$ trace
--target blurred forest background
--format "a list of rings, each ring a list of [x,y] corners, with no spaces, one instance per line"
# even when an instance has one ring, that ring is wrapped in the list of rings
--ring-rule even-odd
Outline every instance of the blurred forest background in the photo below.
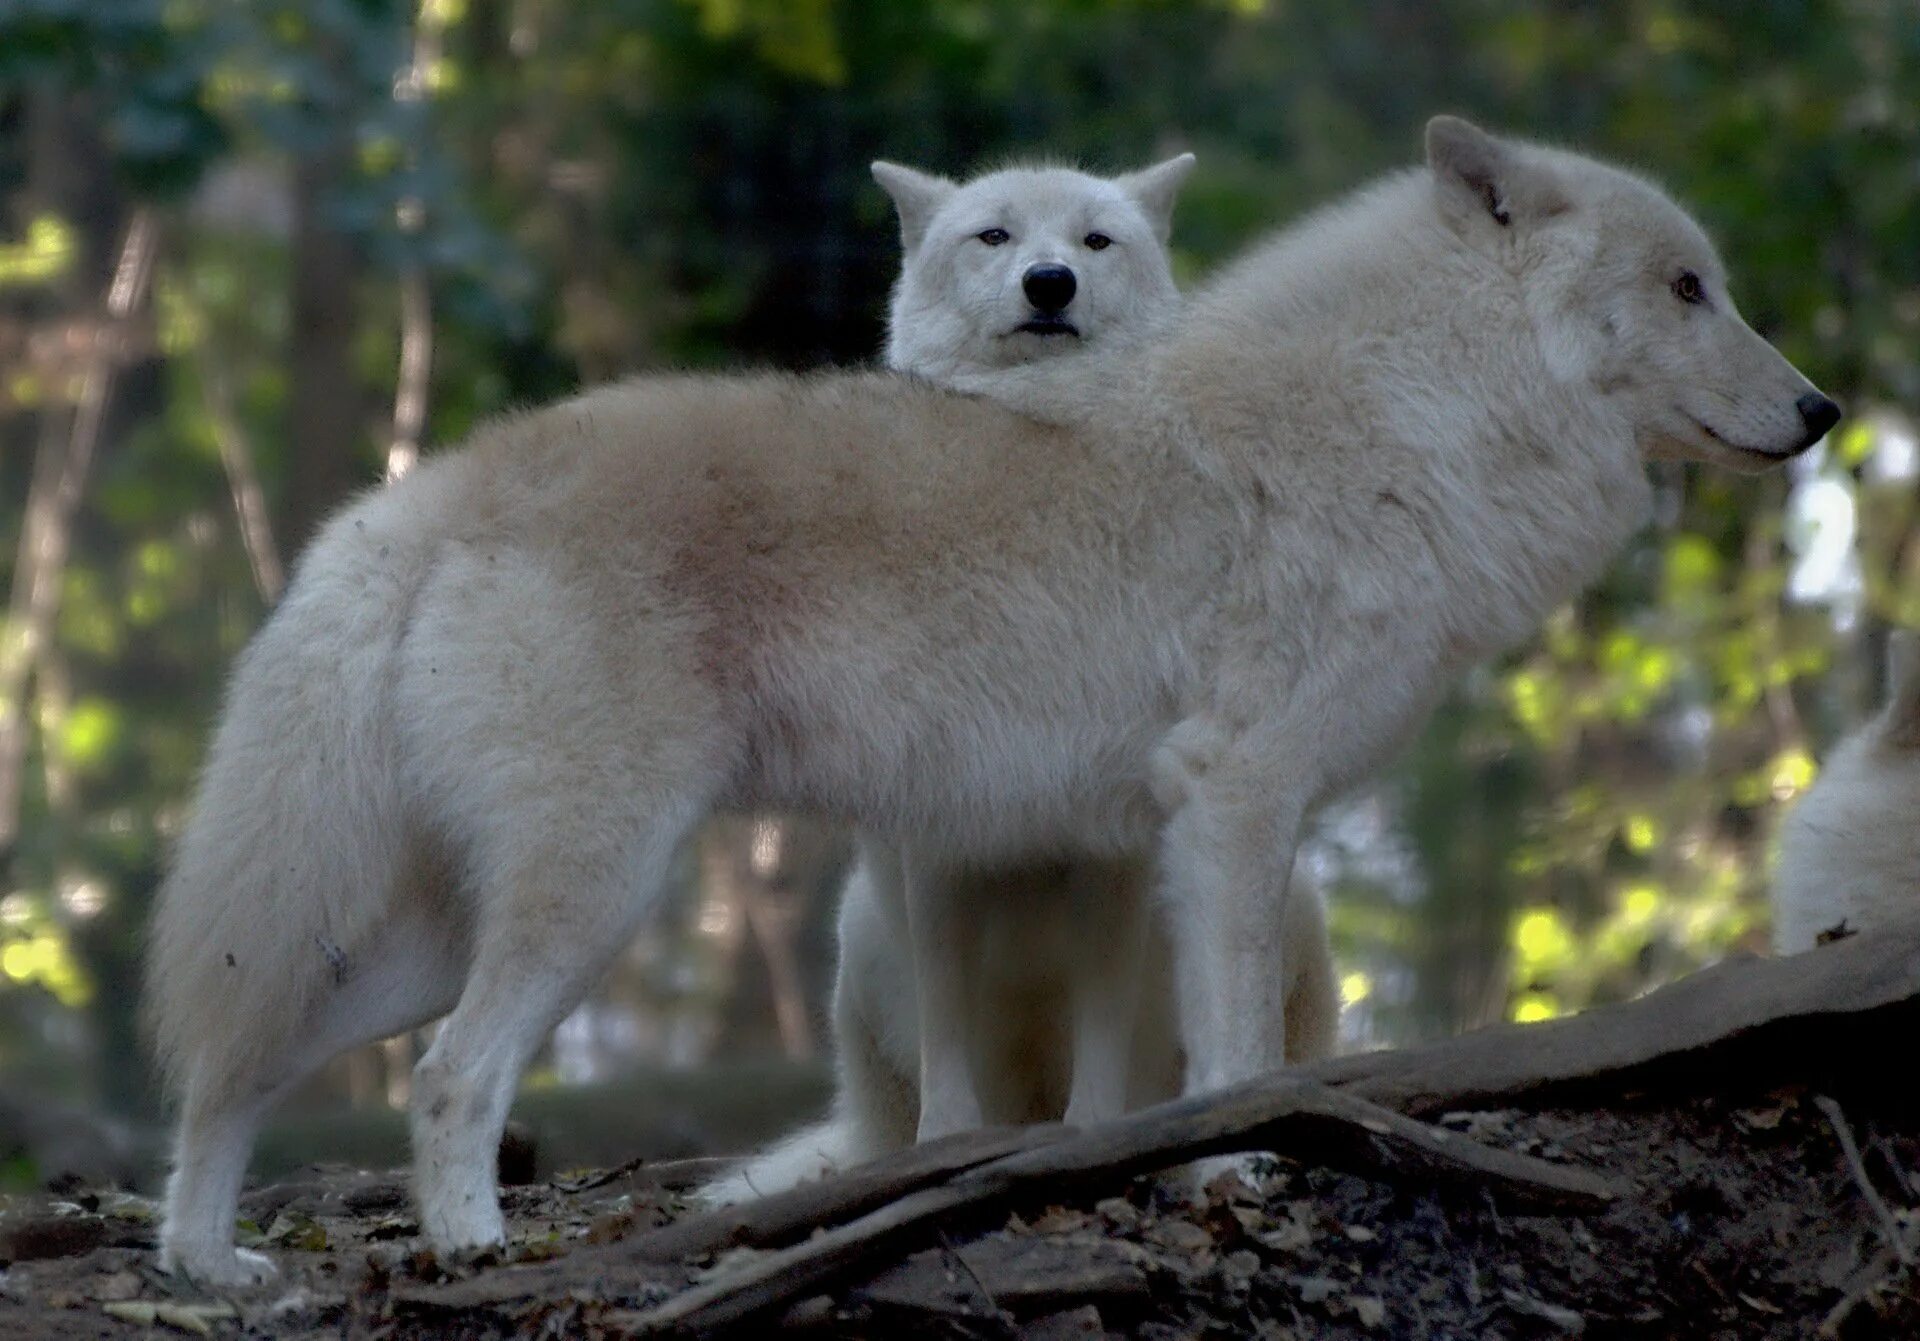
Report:
[[[898,246],[888,203],[866,174],[878,155],[957,174],[1016,155],[1045,154],[1117,171],[1190,147],[1200,163],[1175,216],[1178,274],[1190,282],[1261,231],[1417,153],[1423,119],[1443,108],[1624,160],[1663,178],[1717,233],[1749,318],[1851,412],[1844,430],[1781,476],[1663,472],[1659,521],[1586,602],[1558,613],[1534,645],[1464,681],[1401,768],[1324,818],[1313,854],[1332,892],[1349,1045],[1389,1043],[1619,999],[1766,938],[1766,880],[1780,817],[1816,775],[1820,751],[1876,701],[1885,628],[1920,622],[1920,452],[1920,5],[1910,0],[1610,0],[1522,7],[1476,0],[119,0],[0,0],[0,562],[11,591],[0,647],[0,1179],[30,1180],[53,1158],[20,1131],[88,1132],[81,1110],[150,1125],[158,1108],[134,1021],[140,928],[232,658],[271,606],[316,518],[496,412],[641,368],[862,363],[873,357]],[[817,1096],[835,885],[847,855],[843,836],[812,823],[766,816],[717,822],[681,863],[674,902],[592,1003],[563,1025],[529,1085],[688,1095],[718,1065],[776,1121]],[[308,1159],[347,1139],[330,1103],[378,1116],[403,1099],[417,1040],[403,1039],[333,1066],[288,1141]],[[723,1142],[692,1099],[655,1134],[667,1146]]]

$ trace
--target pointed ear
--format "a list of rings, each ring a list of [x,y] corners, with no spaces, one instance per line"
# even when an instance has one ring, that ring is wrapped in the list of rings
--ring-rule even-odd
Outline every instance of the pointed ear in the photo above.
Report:
[[[1920,746],[1920,632],[1896,628],[1889,635],[1887,653],[1887,701],[1883,716],[1884,734],[1888,742],[1910,747]]]
[[[903,251],[910,253],[917,249],[933,216],[958,187],[948,179],[884,161],[874,161],[870,170],[875,180],[891,197],[900,221]]]
[[[1115,179],[1115,185],[1135,201],[1162,245],[1169,241],[1173,208],[1180,189],[1195,164],[1195,156],[1189,152],[1131,174]]]
[[[1502,229],[1560,214],[1572,207],[1547,170],[1536,163],[1529,163],[1513,145],[1460,118],[1444,115],[1431,118],[1425,132],[1426,152],[1441,212],[1455,230],[1466,234],[1468,229],[1490,225]]]

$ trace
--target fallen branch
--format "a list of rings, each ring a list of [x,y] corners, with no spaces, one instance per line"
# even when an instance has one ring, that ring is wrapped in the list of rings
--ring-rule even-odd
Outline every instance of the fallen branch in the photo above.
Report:
[[[541,1297],[566,1287],[565,1282],[599,1271],[607,1281],[642,1287],[659,1276],[659,1265],[702,1259],[729,1248],[783,1245],[801,1238],[816,1228],[860,1215],[973,1167],[1057,1139],[1064,1128],[1048,1125],[1025,1128],[995,1128],[960,1134],[898,1152],[830,1179],[801,1185],[783,1193],[702,1213],[614,1243],[576,1248],[562,1261],[520,1265],[448,1285],[404,1289],[395,1295],[404,1305],[431,1313],[448,1308],[500,1306]]]
[[[1121,1186],[1133,1176],[1208,1156],[1277,1148],[1306,1163],[1433,1186],[1484,1186],[1498,1201],[1532,1210],[1599,1210],[1616,1194],[1606,1181],[1590,1173],[1487,1147],[1305,1080],[1280,1079],[1253,1092],[1172,1102],[1081,1132],[1065,1132],[1045,1144],[979,1166],[944,1183],[915,1192],[841,1226],[723,1273],[647,1311],[621,1319],[637,1334],[704,1333],[743,1322],[817,1291],[941,1227],[1075,1191]]]
[[[1594,1008],[1575,1016],[1534,1024],[1496,1026],[1416,1049],[1355,1054],[1296,1069],[1288,1074],[1306,1076],[1415,1117],[1462,1109],[1578,1102],[1590,1095],[1653,1091],[1696,1094],[1730,1080],[1771,1085],[1876,1075],[1885,1069],[1874,1061],[1905,1045],[1920,1019],[1920,924],[1852,936],[1801,955],[1777,959],[1737,958],[1713,966],[1630,1002]]]
[[[1287,1088],[1297,1079],[1312,1079],[1410,1116],[1428,1116],[1455,1109],[1574,1097],[1580,1088],[1635,1089],[1667,1084],[1692,1093],[1732,1073],[1772,1085],[1843,1067],[1854,1057],[1881,1053],[1873,1039],[1905,1034],[1920,1007],[1920,926],[1853,937],[1799,957],[1729,960],[1635,1000],[1551,1022],[1494,1027],[1414,1049],[1357,1054],[1289,1071],[1194,1103],[1223,1104]],[[820,1225],[847,1214],[856,1198],[834,1194],[844,1177],[802,1189],[818,1201]],[[732,1241],[766,1245],[771,1236],[749,1236]],[[1848,1027],[1834,1027],[1841,1016],[1862,1017]]]
[[[792,1245],[620,1321],[650,1331],[714,1328],[764,1312],[873,1265],[902,1244],[1017,1203],[1118,1183],[1138,1173],[1214,1153],[1274,1148],[1306,1162],[1400,1180],[1485,1185],[1501,1200],[1564,1210],[1598,1206],[1608,1189],[1591,1175],[1486,1148],[1407,1119],[1462,1108],[1577,1102],[1583,1094],[1698,1093],[1736,1080],[1744,1088],[1879,1074],[1881,1060],[1920,1023],[1920,927],[1861,935],[1789,960],[1733,960],[1632,1002],[1545,1024],[1499,1027],[1416,1049],[1339,1058],[1212,1095],[1178,1101],[1081,1134],[1060,1129],[985,1133],[904,1152],[821,1183],[568,1256],[571,1273],[598,1271],[608,1299],[632,1299],[661,1284],[664,1259],[700,1258],[724,1247]],[[446,1307],[443,1291],[457,1289],[465,1306],[493,1307],[538,1296],[559,1279],[552,1263],[511,1268],[451,1286],[409,1290],[409,1303]]]
[[[1054,1123],[1022,1128],[991,1128],[951,1136],[910,1148],[828,1179],[801,1184],[781,1193],[699,1214],[627,1240],[621,1247],[622,1254],[659,1262],[698,1259],[729,1247],[776,1247],[791,1243],[819,1227],[847,1220],[975,1167],[1057,1142],[1069,1130]]]
[[[679,1191],[689,1189],[718,1176],[738,1160],[724,1156],[701,1156],[669,1160],[655,1160],[644,1156],[610,1168],[590,1171],[574,1178],[552,1177],[547,1182],[555,1190],[572,1195],[618,1183],[625,1183],[629,1190],[656,1189]]]
[[[1152,1295],[1148,1270],[1134,1246],[1101,1239],[1088,1243],[1062,1242],[1043,1237],[1012,1238],[993,1235],[964,1246],[941,1245],[911,1255],[850,1292],[847,1303],[855,1307],[879,1308],[904,1319],[935,1321],[947,1316],[972,1325],[1069,1309],[1092,1302],[1140,1306]],[[784,1331],[793,1315],[791,1311],[781,1319]]]

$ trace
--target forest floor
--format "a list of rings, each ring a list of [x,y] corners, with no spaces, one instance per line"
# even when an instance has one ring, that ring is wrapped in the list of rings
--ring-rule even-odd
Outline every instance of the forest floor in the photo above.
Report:
[[[1920,1336],[1920,1097],[1880,1077],[1890,1047],[1908,1055],[1920,1013],[1920,941],[1842,957],[1836,946],[1818,976],[1782,977],[1783,961],[1732,967],[1689,995],[1679,987],[1560,1026],[1497,1030],[1402,1054],[1369,1054],[1314,1069],[1315,1085],[1273,1083],[1234,1102],[1170,1106],[1099,1137],[1058,1128],[983,1138],[943,1159],[896,1157],[880,1174],[825,1183],[728,1219],[691,1208],[684,1194],[714,1161],[669,1161],[513,1183],[503,1197],[514,1236],[506,1251],[450,1261],[421,1246],[400,1176],[324,1167],[247,1193],[242,1234],[281,1263],[282,1284],[257,1296],[207,1296],[152,1269],[153,1202],[127,1194],[73,1187],[13,1202],[0,1219],[0,1337],[72,1338],[191,1334],[303,1338],[699,1335],[876,1337],[1767,1338]],[[1196,1154],[1257,1147],[1262,1137],[1282,1154],[1258,1165],[1257,1189],[1229,1176],[1194,1194],[1189,1182],[1141,1173]]]

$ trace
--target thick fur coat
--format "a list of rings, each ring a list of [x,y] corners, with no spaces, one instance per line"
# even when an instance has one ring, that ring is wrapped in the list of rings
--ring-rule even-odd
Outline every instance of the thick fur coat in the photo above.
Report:
[[[1458,670],[1520,638],[1598,573],[1646,513],[1645,458],[1681,455],[1756,470],[1805,449],[1839,413],[1737,316],[1716,253],[1685,213],[1645,181],[1582,157],[1493,137],[1445,117],[1429,126],[1427,168],[1395,175],[1279,236],[1221,274],[1154,338],[1067,397],[1013,384],[1000,404],[895,375],[646,379],[605,388],[494,426],[335,517],[303,557],[284,601],[238,663],[189,826],[157,903],[147,982],[155,1036],[182,1100],[162,1259],[214,1281],[258,1278],[265,1264],[231,1246],[232,1214],[255,1128],[267,1105],[332,1052],[452,1011],[416,1072],[412,1123],[422,1230],[444,1248],[502,1239],[493,1155],[520,1069],[632,932],[681,837],[717,805],[820,811],[891,837],[939,833],[965,861],[992,861],[1055,849],[1120,856],[1162,843],[1190,1090],[1274,1070],[1284,1059],[1283,945],[1295,844],[1306,815],[1387,758]]]

